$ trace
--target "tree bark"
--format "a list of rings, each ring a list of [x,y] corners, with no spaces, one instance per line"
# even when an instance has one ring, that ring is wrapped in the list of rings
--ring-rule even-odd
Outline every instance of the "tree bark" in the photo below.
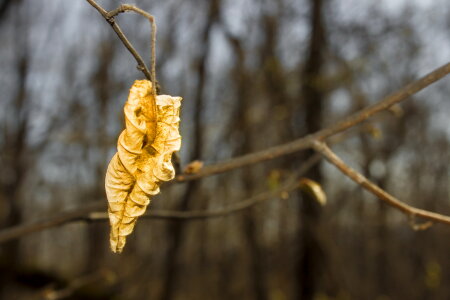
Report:
[[[325,25],[323,21],[324,0],[310,0],[310,35],[306,61],[301,76],[301,86],[300,97],[303,102],[303,109],[305,116],[305,126],[307,135],[320,129],[322,124],[323,101],[326,94],[315,83],[319,77],[324,63],[325,33]],[[298,276],[297,295],[298,299],[302,299],[306,300],[313,299],[318,289],[322,274],[324,254],[317,235],[317,230],[320,223],[320,208],[317,202],[305,195],[300,193],[303,201],[299,212],[300,223],[299,238],[300,242],[298,255],[297,278]],[[309,170],[306,176],[320,183],[322,180],[322,176],[319,164]],[[311,151],[306,151],[304,159],[308,159],[315,152]]]
[[[195,107],[194,116],[194,145],[190,156],[190,160],[200,159],[203,151],[202,112],[202,108],[204,104],[204,94],[207,72],[207,61],[210,50],[210,39],[212,27],[217,20],[219,15],[220,0],[209,1],[208,15],[205,26],[201,35],[202,50],[199,57],[197,75],[198,73],[198,79],[196,87]],[[178,259],[180,255],[185,229],[180,222],[175,222],[169,225],[169,234],[172,238],[170,244],[166,257],[166,276],[162,292],[161,299],[166,300],[173,299],[176,292],[177,285],[178,263]],[[198,190],[200,185],[198,181],[193,181],[188,184],[178,209],[183,211],[187,210],[191,201]]]

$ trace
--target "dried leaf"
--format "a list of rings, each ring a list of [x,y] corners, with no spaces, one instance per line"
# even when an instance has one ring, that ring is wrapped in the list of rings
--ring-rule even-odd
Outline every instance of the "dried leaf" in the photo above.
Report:
[[[327,203],[326,195],[322,188],[320,184],[310,179],[305,178],[301,178],[299,182],[299,186],[300,190],[308,194],[309,195],[316,201],[321,205],[323,206]]]
[[[105,186],[109,207],[108,212],[111,226],[110,239],[111,248],[113,252],[121,252],[125,244],[127,235],[131,234],[135,225],[137,218],[143,214],[150,202],[150,197],[159,193],[159,185],[164,181],[168,181],[174,178],[175,172],[171,162],[172,153],[179,150],[181,145],[181,137],[178,130],[180,105],[181,97],[174,97],[166,95],[159,95],[155,98],[152,92],[152,83],[147,80],[137,80],[131,88],[127,102],[124,108],[126,129],[120,134],[117,147],[118,151],[114,156],[109,164],[105,181]]]

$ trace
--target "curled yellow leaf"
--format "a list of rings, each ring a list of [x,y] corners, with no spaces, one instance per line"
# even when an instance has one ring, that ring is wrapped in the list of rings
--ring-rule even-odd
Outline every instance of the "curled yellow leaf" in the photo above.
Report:
[[[179,112],[182,98],[165,95],[159,95],[155,97],[152,93],[152,83],[147,80],[136,80],[130,90],[129,96],[124,108],[125,120],[126,127],[119,136],[117,148],[118,152],[113,157],[108,166],[105,181],[105,186],[108,202],[108,213],[111,227],[110,238],[111,251],[120,253],[125,245],[126,237],[133,231],[137,218],[143,214],[150,202],[150,197],[159,193],[159,185],[164,181],[168,181],[174,178],[175,171],[171,161],[172,154],[180,149],[181,143],[181,137],[179,133]]]

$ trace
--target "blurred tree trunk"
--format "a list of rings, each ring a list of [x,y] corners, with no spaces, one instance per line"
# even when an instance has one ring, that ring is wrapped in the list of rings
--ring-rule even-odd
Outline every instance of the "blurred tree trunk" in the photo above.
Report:
[[[10,169],[9,178],[0,184],[0,197],[1,205],[6,213],[6,217],[2,222],[2,228],[11,227],[22,223],[22,218],[19,195],[22,183],[24,179],[26,171],[23,154],[26,150],[26,144],[28,121],[24,108],[26,100],[26,78],[28,71],[28,60],[26,56],[22,56],[18,62],[18,88],[16,96],[13,102],[13,109],[11,109],[13,116],[17,122],[17,128],[11,129],[7,131],[6,144],[8,148],[3,150],[5,156],[3,160],[3,167]],[[19,263],[19,238],[8,242],[2,245],[2,262],[9,268],[14,268]]]
[[[322,111],[325,92],[319,87],[315,83],[321,75],[321,71],[324,63],[325,41],[325,25],[323,21],[324,0],[310,0],[310,35],[306,61],[302,72],[300,97],[304,103],[305,125],[307,134],[317,131],[321,128],[322,120]],[[314,200],[302,195],[303,201],[300,207],[299,216],[301,220],[300,227],[300,246],[298,256],[298,264],[297,268],[298,284],[297,294],[299,299],[313,299],[316,293],[322,273],[324,256],[323,250],[317,235],[317,231],[320,221],[320,206]],[[319,164],[310,169],[306,176],[318,182],[322,182],[322,176]],[[308,159],[315,152],[311,151],[306,152],[304,159]]]
[[[233,127],[234,132],[241,136],[242,141],[235,150],[234,156],[244,155],[253,151],[252,145],[253,129],[251,122],[247,117],[252,105],[251,100],[251,85],[247,71],[245,67],[245,56],[242,50],[242,45],[238,39],[232,39],[233,49],[237,59],[233,74],[236,85],[237,108],[233,119],[236,120]],[[250,262],[250,272],[249,285],[252,289],[256,300],[263,300],[268,299],[268,294],[266,282],[266,277],[264,265],[265,257],[258,239],[260,234],[258,229],[257,216],[254,209],[250,209],[243,214],[245,235],[248,247]],[[250,168],[245,168],[241,174],[244,190],[244,198],[250,197],[254,191],[254,175]]]
[[[12,4],[16,4],[16,5],[22,1],[23,0],[14,0],[16,1],[10,0],[1,0],[0,3],[0,23],[6,19],[5,16],[12,5]]]
[[[248,209],[243,215],[243,222],[246,241],[245,245],[248,245],[248,248],[250,260],[249,264],[250,270],[249,284],[257,300],[263,300],[268,299],[268,293],[266,283],[264,263],[265,259],[263,251],[258,241],[259,233],[257,221],[257,216],[254,209]],[[252,127],[249,120],[246,117],[250,108],[251,103],[249,103],[251,97],[246,93],[250,85],[245,75],[245,71],[241,70],[242,76],[236,78],[239,78],[237,90],[238,98],[238,107],[236,117],[236,122],[234,128],[239,131],[243,138],[235,152],[235,156],[243,155],[252,151],[251,129]],[[247,168],[242,171],[243,192],[244,198],[250,198],[255,189],[253,180],[254,175],[250,169]],[[243,66],[243,60],[240,65]]]
[[[107,133],[108,102],[113,95],[112,87],[117,86],[112,80],[110,74],[111,63],[114,58],[114,52],[115,48],[111,47],[108,40],[99,41],[98,48],[98,55],[99,59],[96,71],[93,73],[91,81],[94,92],[96,103],[98,107],[96,119],[99,121],[95,124],[98,126],[95,131],[97,144],[95,148],[100,153],[99,157],[105,158],[109,149]],[[107,252],[106,246],[107,244],[108,231],[107,227],[100,223],[94,223],[89,226],[88,239],[88,256],[86,260],[86,272],[90,273],[94,272],[103,265],[102,257],[97,254]],[[88,197],[88,201],[105,199],[104,180],[107,162],[104,160],[99,160],[96,166],[97,184],[90,193],[91,197]],[[133,244],[133,240],[130,240],[128,247]]]
[[[19,10],[19,5],[15,6],[7,6],[6,8],[16,8],[13,11],[15,18],[15,32],[20,32],[15,41],[14,47],[17,54],[15,63],[15,67],[17,74],[17,89],[10,105],[5,107],[9,112],[11,119],[5,121],[3,130],[4,136],[4,148],[1,150],[0,159],[2,163],[2,167],[6,172],[7,176],[0,179],[0,206],[2,210],[0,213],[0,227],[3,228],[14,226],[22,223],[22,216],[20,202],[20,192],[27,173],[31,167],[31,164],[27,166],[24,153],[27,153],[27,142],[29,127],[29,117],[30,109],[27,92],[27,79],[30,67],[30,54],[29,50],[27,25]],[[2,268],[0,278],[0,297],[4,286],[4,281],[16,271],[20,265],[19,248],[19,239],[8,242],[2,245],[0,255],[0,264]]]
[[[219,16],[220,0],[213,0],[208,3],[208,14],[206,22],[201,35],[201,51],[198,59],[197,70],[198,79],[195,88],[196,95],[194,101],[194,138],[193,147],[190,157],[191,161],[202,157],[203,142],[202,121],[202,110],[204,103],[204,95],[207,72],[207,61],[210,50],[210,41],[212,28]],[[166,276],[162,291],[161,299],[166,300],[173,299],[177,289],[178,260],[180,255],[185,228],[181,222],[174,222],[169,225],[168,233],[171,238],[166,256],[166,268],[165,266]],[[191,201],[194,197],[200,186],[200,181],[192,181],[187,184],[187,187],[179,205],[178,210],[187,210]]]

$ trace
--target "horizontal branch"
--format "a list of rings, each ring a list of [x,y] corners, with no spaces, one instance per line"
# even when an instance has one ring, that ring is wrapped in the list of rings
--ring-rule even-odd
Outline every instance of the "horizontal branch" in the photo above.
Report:
[[[156,210],[151,210],[139,218],[141,219],[162,219],[185,220],[208,219],[228,216],[250,208],[275,197],[279,197],[281,193],[290,192],[299,187],[299,182],[295,181],[286,185],[281,188],[274,191],[265,192],[251,197],[244,201],[238,202],[222,209],[211,210],[187,211]],[[105,212],[95,212],[89,214],[85,219],[88,221],[104,221],[108,220],[108,214]]]
[[[97,201],[74,210],[63,212],[58,213],[55,215],[42,220],[37,221],[26,224],[19,225],[1,230],[0,233],[0,244],[32,233],[59,226],[66,223],[75,222],[83,219],[87,215],[93,211],[104,209],[105,211],[107,207],[106,201]]]
[[[450,217],[437,213],[432,212],[414,207],[407,204],[386,192],[361,174],[343,162],[324,142],[316,141],[313,148],[323,155],[328,161],[339,169],[342,173],[367,190],[389,205],[399,210],[407,215],[412,219],[417,216],[434,222],[444,223],[445,224],[450,225]]]
[[[322,140],[352,127],[368,119],[379,112],[387,110],[392,106],[401,102],[441,79],[450,73],[450,62],[436,69],[419,79],[409,84],[403,88],[389,95],[376,103],[361,110],[349,116],[343,120],[338,122],[335,124],[319,131],[313,135],[315,139]]]
[[[388,109],[393,105],[405,100],[410,96],[416,93],[447,75],[450,71],[450,62],[421,78],[411,83],[405,87],[381,100],[373,105],[363,109],[332,125],[313,134],[298,139],[291,142],[235,158],[217,164],[206,166],[195,174],[181,174],[176,177],[177,181],[188,181],[225,172],[250,165],[280,157],[310,148],[316,140],[323,140],[357,125],[373,116],[377,113]]]

